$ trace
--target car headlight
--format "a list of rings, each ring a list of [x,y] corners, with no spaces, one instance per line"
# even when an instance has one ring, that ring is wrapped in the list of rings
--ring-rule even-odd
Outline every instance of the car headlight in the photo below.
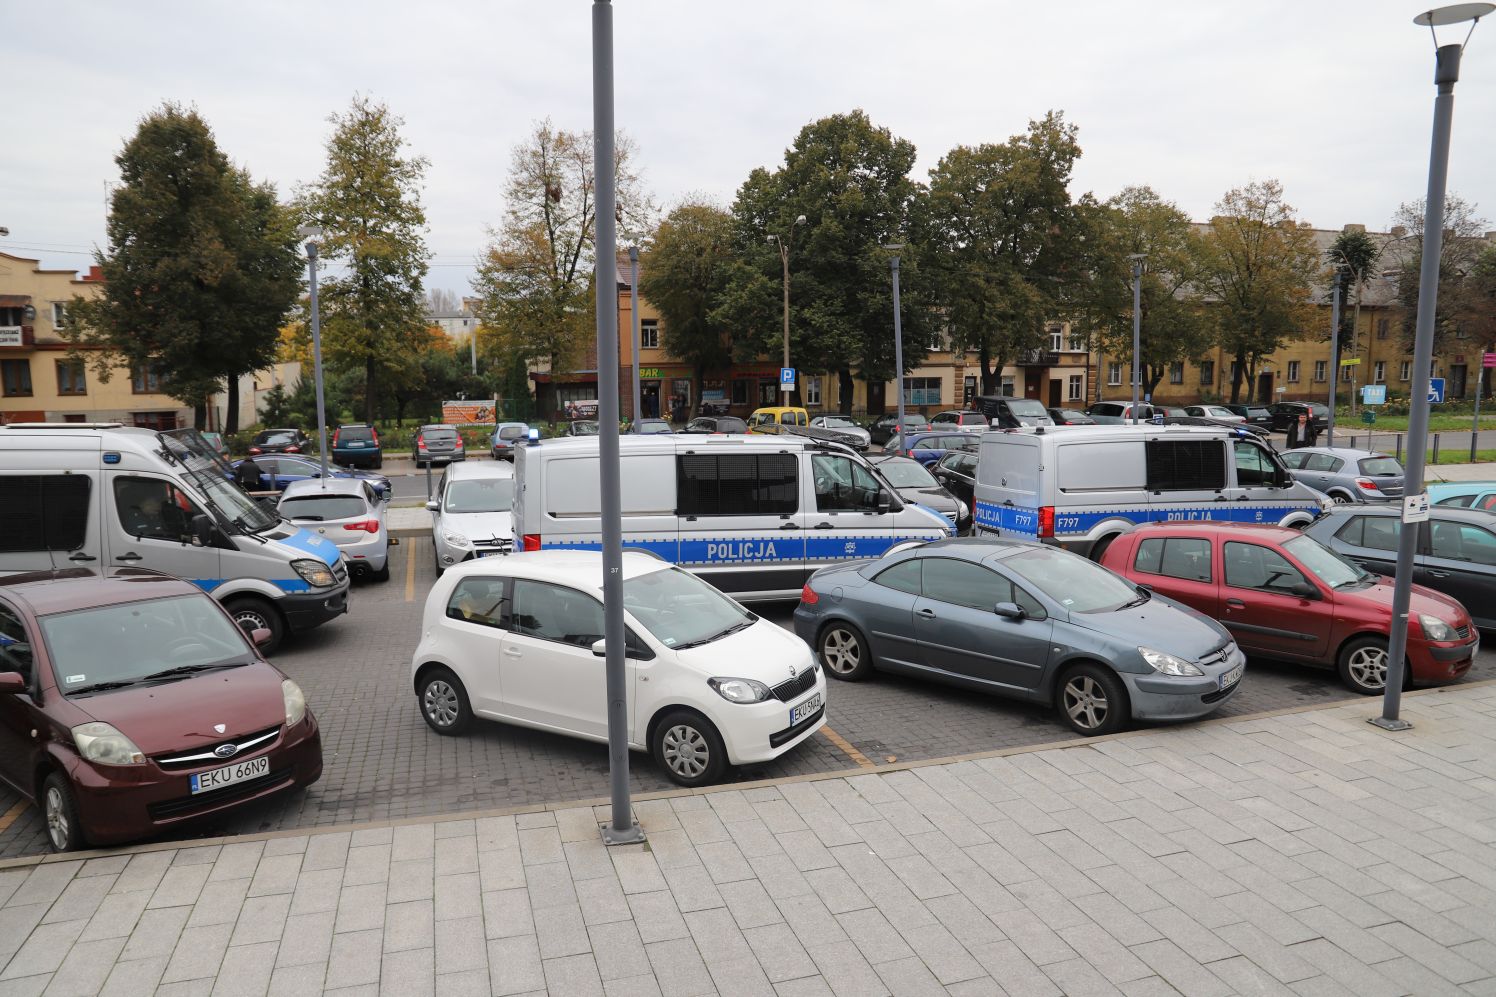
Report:
[[[329,566],[318,560],[305,559],[293,561],[290,566],[307,582],[314,587],[330,587],[336,584],[336,580]]]
[[[1204,672],[1194,663],[1170,654],[1145,647],[1138,647],[1139,652],[1147,664],[1160,674],[1181,677],[1194,677],[1203,676]]]
[[[471,546],[471,541],[466,535],[459,532],[444,530],[442,534],[444,540],[451,545],[459,547],[466,547]]]
[[[282,681],[282,688],[287,728],[294,727],[305,717],[307,708],[303,692],[294,681],[287,679]]]
[[[771,694],[769,689],[765,684],[751,679],[727,677],[712,677],[707,682],[719,695],[731,702],[744,704],[760,702],[769,698]]]
[[[145,763],[144,755],[132,741],[108,723],[95,721],[71,728],[74,742],[81,756],[91,762],[110,765],[129,765]]]
[[[1459,639],[1455,628],[1437,618],[1419,613],[1419,622],[1426,639],[1434,641],[1451,641]]]

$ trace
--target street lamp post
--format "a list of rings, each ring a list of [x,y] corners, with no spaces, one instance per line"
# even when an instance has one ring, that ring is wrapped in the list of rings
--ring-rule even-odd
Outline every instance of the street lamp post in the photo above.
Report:
[[[1336,410],[1338,398],[1340,303],[1341,273],[1337,268],[1332,287],[1332,335],[1330,355],[1331,371],[1329,390],[1328,415],[1326,439],[1326,447],[1333,448]]]
[[[896,384],[897,430],[902,441],[905,431],[904,369],[902,347],[900,292],[900,259],[898,252],[903,248],[903,244],[891,244],[884,247],[894,253],[890,257],[893,297],[895,344],[895,378]]]
[[[640,416],[641,396],[640,352],[641,326],[639,305],[638,272],[639,249],[637,245],[631,245],[628,252],[631,265],[630,299],[632,316],[632,393],[633,431],[637,434]]]
[[[1426,197],[1419,294],[1418,298],[1408,432],[1408,458],[1405,464],[1404,509],[1399,537],[1382,715],[1369,721],[1388,730],[1406,730],[1412,725],[1399,717],[1401,692],[1406,666],[1406,648],[1413,565],[1420,530],[1418,523],[1428,519],[1424,479],[1424,462],[1429,410],[1429,387],[1450,142],[1452,129],[1453,92],[1465,43],[1438,45],[1435,27],[1471,21],[1470,33],[1480,18],[1496,10],[1496,3],[1468,3],[1430,10],[1415,17],[1415,23],[1429,27],[1436,43],[1436,96]]]
[[[319,243],[324,231],[320,226],[299,226],[297,234],[307,240],[305,247],[308,259],[309,275],[309,301],[314,357],[314,370],[321,478],[325,482],[328,477],[328,447],[326,426],[322,356],[320,341],[320,316],[318,302],[317,265]]]
[[[783,238],[776,234],[770,234],[769,239],[777,243],[782,263],[783,285],[783,354],[782,367],[790,368],[789,271],[789,251],[795,227],[806,224],[807,217],[801,213],[790,226],[789,233]],[[789,385],[783,385],[783,390],[790,390]]]
[[[1132,373],[1132,420],[1134,425],[1139,424],[1140,358],[1140,287],[1146,254],[1129,254],[1128,258],[1132,261],[1133,291],[1133,340]]]

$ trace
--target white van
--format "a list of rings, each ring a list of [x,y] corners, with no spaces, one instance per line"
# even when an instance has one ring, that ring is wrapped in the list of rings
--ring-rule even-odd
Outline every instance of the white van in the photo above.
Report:
[[[856,453],[842,445],[790,435],[770,436],[623,436],[620,441],[624,546],[648,551],[694,572],[739,600],[796,598],[810,573],[827,563],[879,556],[899,541],[923,541],[955,535],[953,522],[931,509],[905,501]],[[516,487],[512,514],[517,550],[598,549],[601,541],[598,439],[578,437],[547,440],[515,448]]]
[[[270,629],[273,639],[261,649],[270,652],[287,632],[309,630],[346,612],[349,574],[337,545],[288,523],[250,497],[225,476],[228,469],[196,431],[165,433],[113,424],[32,424],[0,426],[0,573],[75,567],[140,567],[158,570],[193,582],[219,600],[242,627]]]
[[[1313,521],[1328,505],[1323,495],[1294,480],[1273,448],[1247,432],[1189,426],[1105,425],[985,433],[982,438],[975,487],[974,523],[976,532],[1051,541],[1097,560],[1115,537],[1144,522],[1213,520],[1301,527]]]

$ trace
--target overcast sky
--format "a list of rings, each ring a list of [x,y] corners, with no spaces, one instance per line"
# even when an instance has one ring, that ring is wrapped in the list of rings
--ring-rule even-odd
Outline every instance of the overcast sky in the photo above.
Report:
[[[664,207],[695,191],[727,204],[751,168],[777,165],[800,127],[818,117],[857,108],[918,147],[917,180],[951,147],[1004,140],[1053,107],[1079,126],[1082,149],[1073,191],[1109,196],[1127,184],[1147,183],[1201,220],[1225,190],[1253,179],[1279,178],[1301,218],[1326,229],[1353,222],[1384,230],[1398,204],[1424,195],[1433,94],[1433,40],[1410,22],[1418,7],[1388,0],[1013,3],[970,0],[760,0],[752,4],[675,0],[620,0],[615,5],[618,125],[636,137],[647,184]],[[464,293],[489,225],[498,220],[510,151],[542,117],[577,131],[591,127],[591,6],[586,0],[391,3],[379,0],[224,3],[68,1],[0,4],[0,36],[7,39],[6,153],[0,161],[0,250],[82,270],[104,234],[105,183],[118,177],[114,157],[141,117],[168,99],[197,106],[227,154],[286,195],[321,172],[329,116],[361,91],[393,108],[413,149],[431,160],[424,193],[433,261],[429,285]],[[1496,22],[1479,27],[1467,51],[1457,101],[1449,184],[1492,218],[1496,209]]]

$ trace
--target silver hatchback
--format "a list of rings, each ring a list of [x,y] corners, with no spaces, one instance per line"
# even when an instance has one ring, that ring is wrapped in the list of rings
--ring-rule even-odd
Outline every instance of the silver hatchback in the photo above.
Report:
[[[300,527],[333,541],[339,548],[355,577],[369,577],[377,581],[387,581],[390,576],[388,557],[390,540],[385,521],[386,503],[368,481],[362,479],[329,478],[294,481],[288,484],[276,507],[280,515]]]
[[[1327,495],[1338,504],[1374,503],[1395,501],[1402,498],[1404,490],[1404,469],[1393,456],[1373,451],[1345,448],[1312,447],[1289,450],[1281,455],[1292,476],[1297,480]]]

